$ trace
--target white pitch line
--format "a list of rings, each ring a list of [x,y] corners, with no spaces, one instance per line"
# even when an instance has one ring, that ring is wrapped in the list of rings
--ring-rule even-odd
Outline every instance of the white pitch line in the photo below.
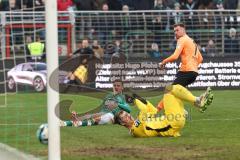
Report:
[[[240,118],[226,118],[224,119],[199,119],[193,120],[195,119],[191,120],[188,119],[188,121],[233,121],[240,120]]]
[[[38,158],[33,155],[27,154],[15,148],[14,148],[2,143],[0,143],[0,151],[1,159],[8,160],[14,160],[12,159],[19,160],[40,160],[40,158]]]
[[[240,120],[240,118],[227,118],[223,119],[185,119],[188,121],[235,121]],[[2,124],[0,122],[0,126],[35,126],[43,124],[41,123],[29,123],[29,124],[27,123],[23,124],[25,123],[19,124],[18,123],[12,124],[6,124],[8,123]]]
[[[10,124],[4,123],[6,124],[0,124],[0,126],[34,126],[42,124],[40,123],[32,123],[26,124],[28,123],[24,124],[20,124],[16,123],[14,124]]]

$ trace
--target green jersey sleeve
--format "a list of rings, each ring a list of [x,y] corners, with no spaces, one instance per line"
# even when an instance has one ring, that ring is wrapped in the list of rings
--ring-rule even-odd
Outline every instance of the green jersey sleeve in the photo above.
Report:
[[[108,94],[104,99],[102,105],[102,109],[100,109],[104,112],[112,112],[114,115],[122,110],[123,110],[129,113],[131,112],[131,109],[129,105],[128,104],[127,102],[126,104],[125,96],[122,94],[118,94],[116,95],[112,94]],[[112,110],[110,110],[105,106],[105,102],[108,100],[111,100],[109,99],[116,101],[118,103],[118,107]]]
[[[129,105],[128,104],[127,102],[126,104],[125,96],[122,94],[118,94],[120,95],[116,95],[118,96],[116,97],[118,101],[118,107],[123,110],[129,113],[131,112],[131,109]]]

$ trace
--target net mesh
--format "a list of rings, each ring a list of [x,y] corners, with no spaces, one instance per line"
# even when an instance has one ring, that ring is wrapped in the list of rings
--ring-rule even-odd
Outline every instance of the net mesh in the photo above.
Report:
[[[39,36],[42,43],[45,43],[45,18],[43,12],[38,12],[37,6],[33,6],[25,11],[24,7],[23,1],[16,1],[22,3],[18,6],[23,6],[17,9],[11,9],[12,1],[1,1],[1,6],[10,7],[7,12],[1,12],[1,38],[0,77],[0,113],[0,142],[20,150],[27,153],[34,154],[35,156],[39,156],[41,152],[47,150],[46,146],[41,148],[39,153],[32,150],[39,143],[36,137],[36,131],[39,125],[47,120],[46,103],[46,94],[43,92],[37,92],[33,86],[34,79],[29,78],[29,74],[34,74],[35,70],[34,65],[30,65],[33,70],[31,71],[26,69],[28,63],[34,63],[37,61],[44,61],[44,59],[41,60],[31,57],[28,50],[28,44],[36,41]],[[12,156],[17,159],[22,159],[20,155],[15,157],[15,153],[10,152],[5,154]],[[6,152],[6,148],[1,147],[2,152]],[[7,159],[10,157],[2,157]]]

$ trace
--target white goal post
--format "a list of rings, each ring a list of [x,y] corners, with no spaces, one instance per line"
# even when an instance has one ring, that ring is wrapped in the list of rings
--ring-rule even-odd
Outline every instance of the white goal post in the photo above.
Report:
[[[49,1],[46,1],[46,49],[47,61],[47,78],[49,82],[51,75],[58,65],[58,37],[57,30],[58,32],[57,23],[57,1],[53,1],[47,0]],[[60,120],[56,117],[55,110],[55,106],[58,104],[59,100],[59,93],[55,90],[53,90],[50,86],[48,82],[47,85],[47,94],[48,116],[49,137],[48,146],[48,159],[51,160],[59,160],[61,159],[60,148],[60,129],[58,124]],[[58,82],[58,75],[54,76],[56,82]]]

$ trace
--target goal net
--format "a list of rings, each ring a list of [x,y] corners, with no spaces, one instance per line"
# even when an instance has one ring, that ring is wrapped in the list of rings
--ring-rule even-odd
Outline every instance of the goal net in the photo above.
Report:
[[[2,1],[0,5],[10,9],[5,12],[1,11],[0,17],[1,21],[1,36],[0,79],[0,148],[2,159],[34,159],[39,156],[47,156],[47,150],[47,146],[37,146],[40,150],[36,152],[35,147],[33,146],[40,145],[36,137],[36,131],[39,125],[44,122],[47,122],[47,97],[45,92],[46,90],[46,67],[44,54],[46,49],[41,50],[43,54],[36,55],[36,56],[30,53],[31,47],[34,48],[33,42],[39,42],[45,45],[45,13],[39,10],[44,10],[44,6],[32,6],[25,10],[26,4],[22,1]],[[27,155],[31,154],[35,156]]]

